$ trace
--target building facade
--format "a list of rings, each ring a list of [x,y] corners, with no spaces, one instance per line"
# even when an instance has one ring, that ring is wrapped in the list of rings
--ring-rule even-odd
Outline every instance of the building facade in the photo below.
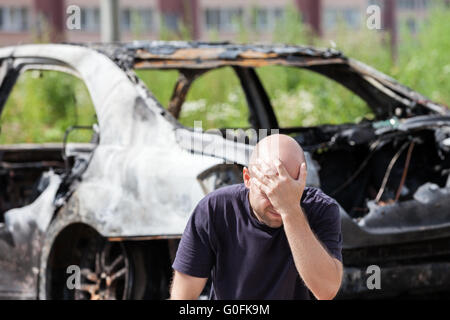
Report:
[[[419,21],[425,19],[432,0],[252,0],[248,1],[232,0],[120,0],[120,41],[128,41],[136,39],[154,39],[167,38],[168,34],[175,33],[197,40],[235,40],[241,30],[250,30],[257,36],[257,40],[270,41],[276,25],[285,18],[286,10],[298,10],[304,19],[318,35],[332,34],[340,22],[349,28],[358,29],[365,25],[367,6],[374,4],[384,6],[385,1],[394,1],[396,8],[396,21],[404,21],[412,31],[416,30]],[[100,41],[100,0],[1,0],[0,5],[0,45],[7,45],[40,41],[45,42],[49,41],[88,42]],[[72,4],[80,8],[81,23],[80,29],[69,29],[65,23],[69,15],[67,10]]]

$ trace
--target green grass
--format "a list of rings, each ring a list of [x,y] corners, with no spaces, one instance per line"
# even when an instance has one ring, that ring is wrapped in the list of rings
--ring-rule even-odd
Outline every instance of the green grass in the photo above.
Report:
[[[88,92],[83,82],[73,76],[54,71],[27,71],[19,77],[6,103],[0,121],[1,129],[0,144],[23,143],[62,142],[66,128],[74,125],[91,125],[96,122],[95,112]],[[91,132],[84,130],[80,130],[70,134],[70,141],[86,142],[90,140]]]
[[[415,37],[404,32],[404,43],[399,49],[399,61],[398,66],[391,67],[390,74],[406,85],[424,94],[433,100],[450,106],[450,37],[448,33],[450,29],[450,10],[436,8],[428,20],[428,25],[422,27],[421,32]]]
[[[188,93],[179,118],[180,123],[186,126],[193,127],[195,121],[201,121],[203,130],[214,128],[249,127],[248,116],[248,109],[243,91],[240,85],[239,80],[231,67],[225,67],[219,69],[208,71],[193,82]],[[179,73],[175,71],[145,70],[138,70],[137,74],[145,83],[162,105],[167,108],[174,87]]]
[[[350,122],[360,121],[362,117],[371,117],[371,112],[363,100],[339,84],[323,76],[308,70],[296,68],[289,68],[278,66],[270,66],[257,69],[257,72],[265,87],[271,100],[276,116],[281,127],[304,126],[309,126],[323,124],[336,124]]]
[[[446,104],[450,104],[450,38],[447,33],[450,28],[450,10],[440,7],[431,11],[427,22],[419,26],[419,32],[412,36],[403,25],[399,33],[400,42],[397,62],[391,58],[388,38],[385,33],[362,28],[358,31],[349,30],[342,24],[338,26],[336,35],[332,37],[336,47],[350,57],[357,59],[395,78],[399,81],[435,101]],[[27,72],[21,76],[6,104],[0,120],[1,128],[0,143],[38,142],[61,141],[65,130],[73,124],[90,125],[96,121],[89,95],[83,83],[74,77],[56,72],[46,71],[42,72]],[[363,101],[338,84],[310,71],[293,68],[271,66],[256,69],[270,97],[281,126],[307,126],[328,123],[358,122],[363,118],[372,116],[371,112]],[[231,67],[207,72],[193,83],[182,110],[180,121],[183,125],[193,126],[194,121],[202,121],[203,129],[215,128],[248,127],[248,109],[239,81]],[[277,43],[310,44],[322,47],[330,47],[330,40],[311,37],[292,7],[274,31],[272,41]],[[136,72],[164,107],[168,105],[178,75],[177,71],[159,71],[141,70]],[[238,40],[252,42],[258,39],[258,34],[250,29],[243,28],[241,23],[241,30]],[[72,136],[71,141],[88,141],[92,133],[80,130]],[[165,34],[165,39],[188,38],[188,32],[180,35]],[[218,35],[211,32],[212,41]]]

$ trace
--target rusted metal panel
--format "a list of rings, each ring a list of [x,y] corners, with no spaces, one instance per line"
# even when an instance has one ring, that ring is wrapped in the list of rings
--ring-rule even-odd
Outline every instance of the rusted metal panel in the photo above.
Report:
[[[207,63],[207,61],[219,61],[232,63],[241,60],[257,62],[260,60],[285,60],[290,61],[302,58],[316,58],[313,60],[343,58],[342,54],[338,51],[330,49],[318,49],[309,47],[295,46],[268,46],[262,45],[258,46],[242,45],[226,45],[202,43],[197,45],[192,45],[176,43],[168,43],[164,46],[158,48],[158,43],[150,42],[132,47],[128,47],[129,52],[133,55],[136,60],[159,61],[170,61],[174,60],[187,61],[191,61],[198,64]]]
[[[185,60],[171,59],[137,60],[134,65],[134,68],[139,69],[180,69],[184,68],[201,69],[209,69],[218,68],[226,66],[255,67],[260,67],[274,65],[300,67],[304,67],[318,65],[339,64],[343,64],[344,62],[341,58],[326,60],[320,60],[312,58],[301,58],[289,60],[278,58],[265,59],[259,58],[245,58],[247,59],[228,60],[214,59],[200,60],[190,60],[192,59]]]
[[[174,118],[178,119],[180,114],[182,105],[184,102],[189,89],[192,83],[198,76],[205,71],[200,71],[194,72],[191,70],[184,70],[180,72],[180,73],[176,83],[167,109],[171,113]]]

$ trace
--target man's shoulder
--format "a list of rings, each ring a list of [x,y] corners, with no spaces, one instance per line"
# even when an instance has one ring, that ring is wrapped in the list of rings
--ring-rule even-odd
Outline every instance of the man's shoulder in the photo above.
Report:
[[[209,193],[199,201],[193,213],[198,219],[214,219],[211,221],[224,221],[222,219],[228,219],[234,212],[234,210],[227,210],[227,209],[235,206],[237,202],[240,206],[244,201],[246,193],[246,188],[243,182],[240,184],[228,185],[215,190]]]
[[[238,184],[228,185],[215,190],[207,194],[201,201],[201,202],[205,203],[214,204],[226,202],[231,201],[238,201],[242,199],[246,191],[246,187],[244,183],[240,183]]]
[[[317,213],[324,210],[332,208],[333,209],[338,209],[339,205],[335,199],[328,195],[319,188],[315,187],[305,187],[305,189],[301,201],[301,205],[312,211]]]

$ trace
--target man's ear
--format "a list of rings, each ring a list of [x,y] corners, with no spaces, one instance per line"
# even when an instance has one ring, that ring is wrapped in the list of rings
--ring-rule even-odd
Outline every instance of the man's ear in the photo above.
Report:
[[[244,183],[247,188],[250,188],[250,175],[249,171],[247,167],[244,167],[243,170],[243,177]]]

